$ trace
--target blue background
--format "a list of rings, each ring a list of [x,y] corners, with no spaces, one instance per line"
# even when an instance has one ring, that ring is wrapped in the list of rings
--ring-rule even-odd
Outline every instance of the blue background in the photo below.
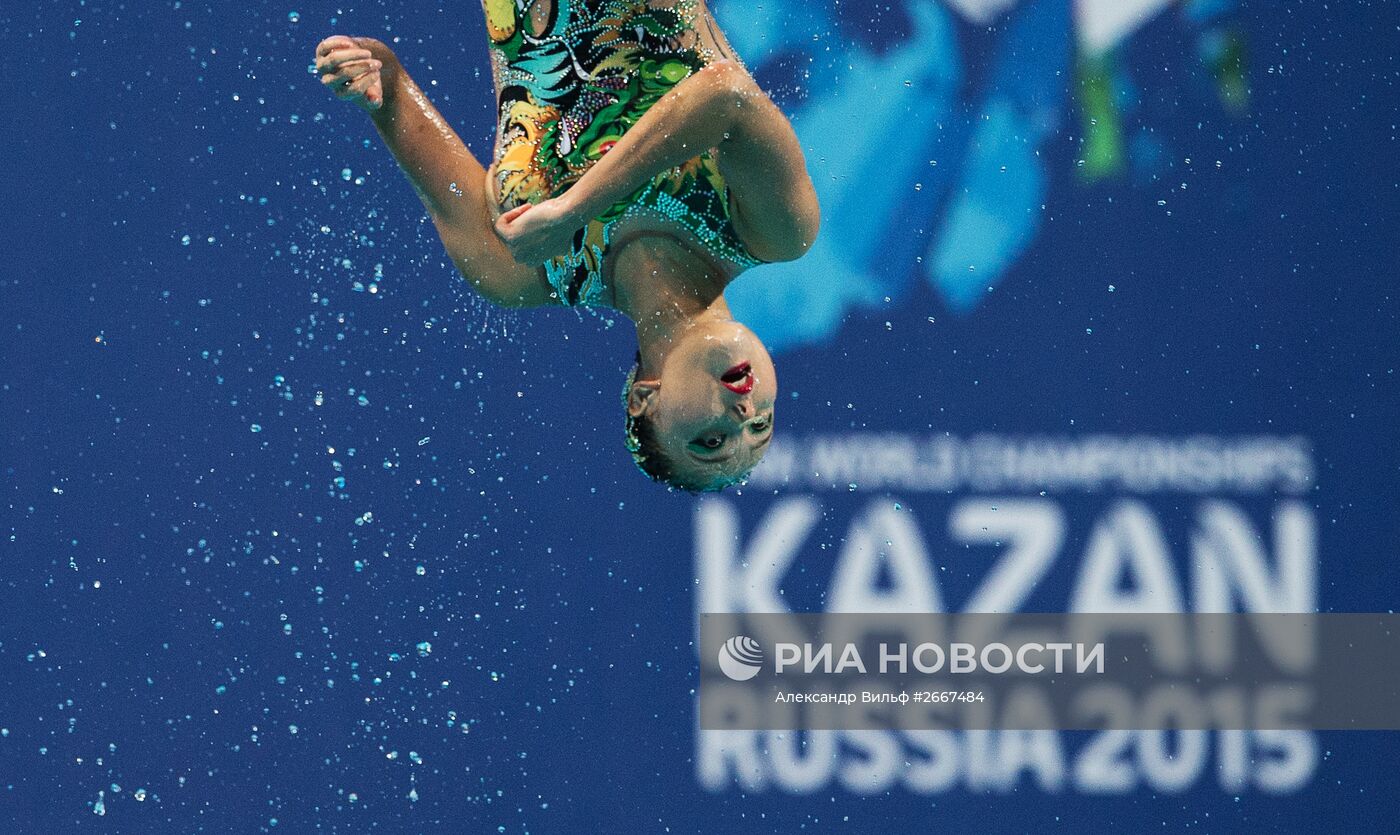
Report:
[[[10,831],[799,831],[1393,831],[1398,750],[1392,734],[1322,734],[1317,777],[1295,795],[1226,794],[1207,779],[1185,795],[1084,796],[1043,792],[855,795],[834,784],[809,796],[702,791],[695,781],[692,497],[665,493],[638,479],[621,448],[617,393],[633,349],[628,323],[566,310],[506,312],[473,299],[451,272],[414,197],[358,112],[330,99],[306,70],[314,43],[335,31],[393,37],[405,64],[478,153],[489,145],[493,104],[479,13],[473,4],[246,4],[8,3],[0,14],[7,113],[0,386],[0,817]],[[1252,3],[1216,16],[1247,42],[1248,112],[1225,109],[1198,55],[1202,25],[1177,8],[1155,18],[1119,48],[1131,156],[1118,174],[1091,182],[1083,174],[1068,8],[1030,1],[982,26],[926,10],[958,55],[921,69],[947,89],[871,115],[847,136],[804,135],[809,148],[843,138],[880,157],[916,144],[938,175],[873,178],[867,196],[825,206],[831,259],[773,269],[772,288],[814,287],[765,295],[762,269],[736,286],[736,304],[781,351],[781,431],[1304,434],[1314,443],[1323,609],[1392,611],[1400,574],[1397,264],[1396,4]],[[739,47],[798,122],[841,94],[843,61],[896,54],[919,13],[913,4],[848,3],[814,16],[815,46]],[[958,195],[1015,208],[1014,232],[965,258],[987,265],[975,286],[928,267],[957,239]],[[1000,96],[1016,115],[1000,135],[1016,186],[987,185],[970,148]],[[811,547],[790,587],[793,609],[820,609],[831,552]],[[1066,496],[1076,553],[1102,499]],[[825,497],[824,537],[838,538],[860,497]],[[1067,567],[1037,590],[1037,609],[1064,608]],[[775,498],[751,489],[732,499],[750,521]],[[849,174],[813,152],[818,186]],[[836,261],[852,270],[831,311],[801,305],[838,296]],[[953,578],[971,576],[952,550],[938,556]],[[922,501],[930,527],[948,496]],[[743,10],[721,7],[721,20],[734,31]]]

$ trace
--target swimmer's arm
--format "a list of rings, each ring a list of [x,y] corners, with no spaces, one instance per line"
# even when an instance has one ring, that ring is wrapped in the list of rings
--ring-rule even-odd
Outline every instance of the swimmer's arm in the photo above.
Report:
[[[647,111],[634,127],[569,190],[558,198],[557,222],[575,229],[628,196],[657,173],[680,164],[711,148],[718,148],[717,162],[730,190],[734,225],[751,254],[767,262],[798,259],[811,245],[819,227],[819,206],[797,139],[786,118],[738,63],[723,60],[708,66],[681,82]],[[530,216],[530,211],[503,215],[496,228],[509,245],[512,221]]]
[[[539,269],[517,263],[493,231],[493,221],[487,201],[484,168],[406,72],[391,49],[376,39],[336,37],[325,40],[317,50],[318,70],[336,72],[336,56],[347,66],[378,62],[382,93],[371,84],[361,84],[366,93],[359,101],[430,214],[449,256],[462,274],[488,301],[507,306],[531,306],[549,303],[548,285]]]

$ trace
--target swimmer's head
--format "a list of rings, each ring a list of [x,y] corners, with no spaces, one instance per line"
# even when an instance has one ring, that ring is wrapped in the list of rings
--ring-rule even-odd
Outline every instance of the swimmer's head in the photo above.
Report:
[[[692,326],[672,347],[659,371],[638,380],[635,367],[625,390],[628,447],[641,470],[655,480],[689,491],[716,491],[743,480],[761,459],[772,436],[777,377],[767,349],[747,327],[735,321],[709,321]]]

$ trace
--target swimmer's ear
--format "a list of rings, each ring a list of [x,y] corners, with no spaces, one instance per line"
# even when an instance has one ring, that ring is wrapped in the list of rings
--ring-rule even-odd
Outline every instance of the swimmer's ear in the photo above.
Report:
[[[645,413],[651,400],[658,393],[660,386],[660,381],[639,381],[633,383],[629,390],[627,400],[627,412],[632,417],[639,417]]]

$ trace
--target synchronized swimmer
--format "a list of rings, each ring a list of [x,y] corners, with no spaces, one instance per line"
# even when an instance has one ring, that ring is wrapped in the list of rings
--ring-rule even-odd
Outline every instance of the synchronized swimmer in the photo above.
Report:
[[[772,436],[776,378],[771,357],[753,332],[732,317],[722,293],[733,279],[756,264],[797,259],[813,244],[820,209],[792,126],[738,61],[702,0],[483,0],[498,107],[495,153],[489,170],[481,165],[382,41],[334,35],[316,48],[316,70],[332,92],[363,107],[423,201],[454,264],[484,298],[509,308],[556,304],[610,307],[627,316],[636,326],[639,352],[624,391],[627,446],[639,468],[655,480],[692,491],[716,490],[742,480],[761,458]]]

